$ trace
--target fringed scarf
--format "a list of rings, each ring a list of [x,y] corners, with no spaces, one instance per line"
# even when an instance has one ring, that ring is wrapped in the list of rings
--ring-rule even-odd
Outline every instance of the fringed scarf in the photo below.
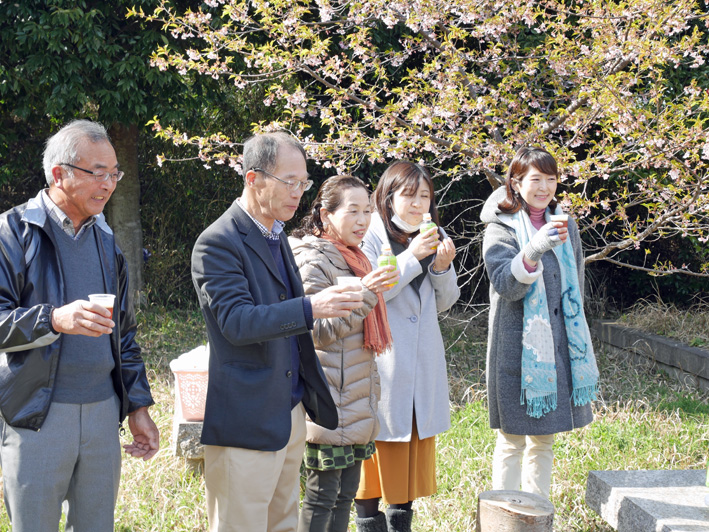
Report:
[[[527,414],[537,419],[557,408],[557,381],[554,344],[543,276],[539,276],[531,286],[524,300],[524,316],[522,362],[521,404],[527,403]],[[590,333],[584,313],[576,263],[571,242],[567,240],[564,244],[553,249],[559,263],[561,273],[562,309],[567,336],[573,386],[572,399],[577,407],[597,399],[599,374],[593,350]],[[511,217],[521,250],[536,233],[526,212],[520,210]]]
[[[364,348],[373,350],[378,355],[383,353],[392,346],[392,338],[387,315],[386,305],[382,293],[377,294],[378,301],[374,308],[365,318],[363,323],[364,335]],[[355,246],[347,246],[325,234],[321,234],[322,238],[332,243],[342,255],[349,267],[356,276],[361,278],[372,271],[372,267],[370,261],[361,249]]]

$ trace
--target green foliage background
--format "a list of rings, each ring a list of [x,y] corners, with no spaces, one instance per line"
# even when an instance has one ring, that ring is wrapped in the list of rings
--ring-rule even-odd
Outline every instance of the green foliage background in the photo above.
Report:
[[[144,246],[151,255],[144,265],[145,291],[148,303],[170,307],[195,306],[196,300],[190,276],[190,257],[193,244],[200,232],[221,214],[242,191],[241,176],[234,170],[220,164],[207,169],[199,159],[157,164],[157,156],[162,154],[175,159],[189,158],[189,153],[153,137],[147,127],[140,137],[141,191],[141,216],[144,234]],[[45,185],[41,167],[41,154],[50,126],[49,121],[6,120],[3,128],[6,154],[0,167],[0,211],[25,201]],[[658,294],[666,301],[684,305],[709,292],[706,279],[680,275],[657,277],[603,263],[594,263],[588,269],[589,286],[594,296],[621,308],[631,305],[639,299]],[[471,182],[437,183],[442,222],[454,239],[479,220],[479,207],[462,201],[471,197],[484,197],[492,188],[482,177],[471,187]],[[243,100],[225,98],[221,109],[214,109],[210,116],[186,117],[195,122],[194,129],[201,127],[197,120],[221,121],[222,125],[231,125],[230,136],[243,139],[249,135],[249,123],[257,120],[264,109],[257,104],[261,94],[256,92],[249,95],[240,94]],[[487,297],[487,280],[480,266],[480,245],[476,240],[457,238],[458,255],[457,266],[471,275],[465,279],[463,302],[484,303]],[[676,238],[653,247],[653,253],[675,257],[680,262],[696,266],[707,261],[707,246],[693,239]],[[295,219],[288,224],[290,230],[305,213],[319,184],[333,172],[311,164],[309,168],[317,185],[305,195]],[[386,164],[374,164],[359,168],[356,174],[374,187]],[[641,265],[649,260],[644,251],[629,252],[629,262]]]
[[[266,84],[238,90],[228,79],[217,81],[191,73],[162,72],[149,66],[148,59],[157,46],[168,42],[179,47],[157,24],[123,16],[131,5],[148,11],[158,4],[156,0],[101,2],[58,0],[32,0],[0,4],[0,48],[5,54],[0,66],[0,203],[3,211],[32,197],[45,183],[41,167],[41,152],[47,136],[69,118],[86,116],[108,121],[138,120],[140,131],[141,213],[145,247],[151,256],[145,264],[145,291],[149,304],[190,307],[196,303],[190,276],[190,254],[195,239],[241,192],[241,176],[227,165],[212,164],[208,167],[186,148],[178,148],[154,137],[147,121],[155,113],[190,136],[219,131],[237,143],[226,148],[235,154],[255,126],[281,117],[282,108],[263,104],[269,93]],[[458,247],[457,265],[463,285],[463,303],[484,303],[487,299],[486,279],[481,267],[479,212],[483,200],[493,190],[482,174],[457,180],[445,178],[464,174],[454,161],[446,167],[433,167],[442,222]],[[708,291],[707,279],[677,275],[652,279],[645,273],[596,262],[588,268],[592,294],[623,307],[651,294],[660,294],[666,301],[683,303]],[[709,261],[705,245],[695,239],[678,237],[626,254],[627,262],[642,266],[669,259],[695,270]],[[676,93],[692,80],[699,80],[701,88],[709,88],[709,66],[697,70],[677,69],[671,73]],[[374,188],[388,161],[365,160],[352,171]],[[303,197],[300,209],[289,228],[306,212],[319,184],[334,172],[311,163],[308,167],[317,185]],[[371,35],[377,45],[397,49],[403,28],[380,26]],[[308,121],[308,132],[318,137],[326,133],[316,116]],[[541,36],[528,32],[518,38],[529,41],[530,50]],[[608,185],[630,180],[638,177],[625,174],[613,176]],[[406,75],[390,64],[386,66],[389,76]],[[554,79],[539,80],[553,93]],[[295,77],[290,84],[306,84],[308,79]],[[158,154],[176,162],[157,163]],[[579,146],[577,157],[582,160],[584,146]],[[648,216],[640,207],[633,215]],[[192,2],[175,2],[184,9]]]

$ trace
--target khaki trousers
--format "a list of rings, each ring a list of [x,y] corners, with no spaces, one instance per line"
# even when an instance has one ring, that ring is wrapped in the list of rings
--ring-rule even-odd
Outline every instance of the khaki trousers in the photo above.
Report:
[[[492,475],[492,490],[520,490],[541,495],[548,499],[550,494],[551,479],[553,462],[553,450],[554,434],[534,436],[514,435],[507,434],[499,430],[496,445],[493,456]]]
[[[286,448],[273,452],[205,445],[204,466],[209,532],[296,532],[298,516],[300,466],[303,458],[306,433],[304,408],[301,403],[291,411],[291,435]]]

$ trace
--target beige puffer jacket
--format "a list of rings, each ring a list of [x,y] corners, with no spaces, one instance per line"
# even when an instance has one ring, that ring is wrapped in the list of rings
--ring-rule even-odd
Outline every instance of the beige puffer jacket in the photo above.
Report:
[[[368,443],[375,438],[379,430],[377,406],[380,395],[380,384],[374,352],[363,348],[363,320],[378,302],[377,295],[364,287],[364,305],[345,318],[315,319],[313,337],[316,351],[324,371],[333,398],[338,410],[339,426],[336,430],[328,430],[307,420],[307,441],[311,443],[335,445],[339,446]],[[307,236],[300,240],[290,236],[289,241],[299,268],[306,295],[317,293],[330,286],[337,284],[337,277],[354,275],[335,246],[326,240],[312,236]]]

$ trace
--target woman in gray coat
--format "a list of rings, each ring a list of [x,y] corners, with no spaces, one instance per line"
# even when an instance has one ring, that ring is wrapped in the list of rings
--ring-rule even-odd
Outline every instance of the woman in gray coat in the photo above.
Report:
[[[558,173],[556,160],[541,148],[521,148],[515,155],[509,169],[505,186],[495,191],[486,202],[481,217],[486,226],[483,245],[483,256],[490,283],[490,307],[487,365],[487,380],[490,426],[499,431],[493,458],[492,485],[493,490],[523,490],[549,497],[553,459],[553,434],[588,425],[592,420],[591,400],[595,399],[598,387],[598,372],[583,308],[584,267],[579,231],[573,219],[561,213],[554,196],[557,187]]]
[[[448,310],[459,298],[456,273],[452,263],[455,253],[454,244],[439,227],[418,231],[425,213],[430,213],[433,221],[438,223],[433,183],[426,169],[412,162],[398,161],[390,165],[380,179],[373,196],[376,211],[363,242],[363,251],[375,265],[383,245],[389,245],[396,256],[401,278],[398,284],[384,294],[394,344],[392,351],[379,359],[382,393],[379,409],[380,431],[376,441],[377,453],[363,464],[363,478],[355,500],[358,530],[365,532],[376,531],[403,532],[411,530],[413,499],[435,494],[435,435],[447,430],[450,425],[448,385],[444,345],[438,321],[438,313]],[[389,505],[384,516],[378,509],[380,497]]]

